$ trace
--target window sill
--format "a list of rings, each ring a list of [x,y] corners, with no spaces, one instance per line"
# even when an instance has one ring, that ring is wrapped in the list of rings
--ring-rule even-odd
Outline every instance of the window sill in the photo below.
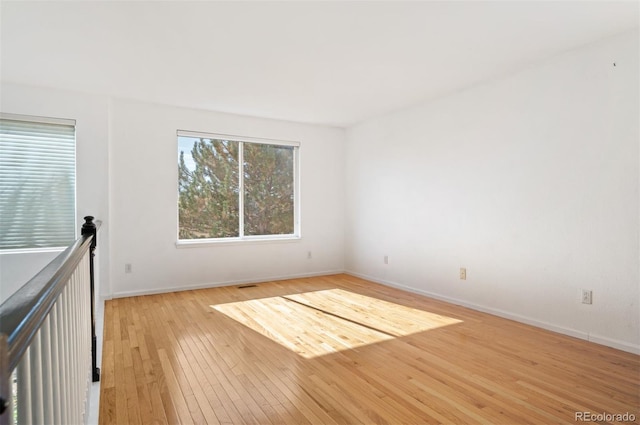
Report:
[[[206,247],[217,246],[242,245],[251,244],[268,244],[293,243],[301,241],[301,236],[294,236],[288,235],[283,237],[246,238],[242,239],[238,238],[214,239],[188,240],[178,240],[175,244],[177,249]]]

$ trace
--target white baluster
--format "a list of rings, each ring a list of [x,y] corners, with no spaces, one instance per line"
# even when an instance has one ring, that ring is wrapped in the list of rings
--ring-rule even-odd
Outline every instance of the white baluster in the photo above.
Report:
[[[70,368],[68,345],[69,347],[68,320],[66,313],[66,306],[68,302],[68,298],[65,290],[64,289],[59,300],[58,314],[59,322],[59,343],[60,355],[61,377],[61,386],[66,390],[61,395],[61,413],[62,423],[71,423],[70,410],[70,402],[68,389],[70,385],[69,378],[69,366]]]
[[[53,308],[50,314],[51,323],[50,327],[51,345],[51,357],[53,389],[52,399],[53,409],[53,424],[62,424],[62,410],[61,405],[62,401],[61,394],[65,391],[65,387],[62,386],[60,354],[59,335],[59,323],[58,318],[60,299],[58,299]]]
[[[74,423],[74,417],[72,407],[72,393],[69,389],[73,386],[72,379],[72,371],[73,367],[71,350],[72,344],[72,338],[70,320],[71,322],[70,309],[69,307],[70,303],[69,289],[68,287],[63,290],[62,298],[64,299],[62,306],[62,315],[63,321],[61,329],[63,330],[63,338],[62,342],[64,347],[64,357],[63,362],[65,366],[65,379],[66,383],[65,400],[64,406],[66,414],[66,423]]]
[[[48,315],[45,319],[40,330],[41,339],[41,369],[42,379],[41,383],[42,387],[43,421],[44,424],[52,424],[54,419],[53,416],[53,368],[51,360],[51,350],[50,315]]]
[[[79,419],[77,413],[78,410],[77,395],[77,343],[76,318],[75,310],[77,305],[74,288],[75,284],[73,277],[72,277],[68,287],[69,300],[67,304],[67,313],[69,320],[70,355],[69,358],[70,384],[69,390],[70,394],[70,410],[71,418],[73,423],[79,423]]]
[[[17,393],[18,423],[23,424],[34,424],[31,410],[32,406],[31,397],[31,363],[30,359],[31,355],[31,350],[29,347],[25,352],[17,367]]]
[[[34,424],[44,424],[44,416],[42,380],[42,367],[41,344],[41,332],[39,331],[36,335],[30,347],[31,354],[30,357],[31,400],[32,408],[32,418]]]

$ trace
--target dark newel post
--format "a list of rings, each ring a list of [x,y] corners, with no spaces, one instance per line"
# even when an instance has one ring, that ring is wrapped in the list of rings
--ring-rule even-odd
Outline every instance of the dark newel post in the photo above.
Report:
[[[90,265],[90,285],[91,307],[91,321],[92,343],[92,381],[97,383],[100,379],[100,370],[97,366],[97,343],[95,325],[95,280],[94,261],[95,251],[97,244],[97,228],[94,222],[94,216],[84,216],[85,222],[82,226],[81,234],[84,236],[93,236],[90,246],[90,257],[89,261]]]

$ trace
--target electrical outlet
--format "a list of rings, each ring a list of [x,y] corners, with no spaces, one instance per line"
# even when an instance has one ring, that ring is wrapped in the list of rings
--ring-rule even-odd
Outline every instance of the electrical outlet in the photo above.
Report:
[[[310,251],[308,251],[307,255],[307,259],[312,259],[312,252]]]
[[[462,280],[466,280],[467,275],[466,268],[460,268],[460,279]]]
[[[582,289],[582,291],[581,302],[584,304],[592,304],[592,292],[593,291],[589,290]]]
[[[132,265],[130,263],[126,263],[128,264],[125,264],[125,273],[132,273]]]
[[[388,264],[389,263],[389,259],[387,255],[385,255],[383,260],[384,262],[384,264]]]

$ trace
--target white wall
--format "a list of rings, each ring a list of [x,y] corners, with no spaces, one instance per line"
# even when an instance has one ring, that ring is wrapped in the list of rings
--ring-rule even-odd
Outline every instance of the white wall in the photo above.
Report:
[[[10,252],[0,252],[0,304],[8,298],[57,256],[62,251],[56,250],[54,251],[43,251],[28,253],[18,251]]]
[[[112,290],[114,296],[174,290],[229,283],[338,272],[344,270],[344,130],[338,129],[141,103],[115,99],[111,104],[110,163],[111,203],[110,208],[112,245],[111,262]],[[298,241],[264,242],[246,242],[194,248],[176,248],[177,226],[177,142],[176,133],[177,129],[300,141],[300,155],[302,239]],[[132,273],[125,273],[126,263],[132,264]],[[312,259],[307,259],[307,251],[312,251]]]
[[[108,195],[108,139],[107,98],[99,96],[93,96],[57,90],[3,83],[0,87],[0,108],[1,112],[49,117],[76,119],[76,144],[77,182],[76,186],[77,206],[77,236],[85,215],[93,215],[104,223],[99,236],[99,256],[97,282],[99,293],[107,293],[109,287],[101,284],[109,282],[108,267],[109,238]],[[8,297],[55,257],[55,253],[45,252],[20,254],[0,252],[0,302]]]
[[[425,293],[628,350],[640,352],[639,231],[639,142],[638,33],[634,32],[569,53],[524,72],[457,93],[444,98],[362,123],[347,131],[347,178],[346,269],[352,273]],[[580,288],[593,290],[593,305],[580,304]],[[459,280],[459,267],[467,267],[467,281]],[[383,264],[383,255],[389,255],[389,265]]]
[[[527,71],[400,112],[368,121],[348,130],[346,152],[344,130],[179,108],[3,83],[0,104],[2,112],[70,118],[78,120],[78,218],[91,213],[103,221],[99,252],[100,293],[104,296],[154,292],[220,284],[335,272],[345,269],[353,273],[625,349],[640,352],[640,265],[638,36],[637,32],[569,53]],[[253,242],[186,249],[176,249],[177,204],[176,128],[301,141],[302,240],[295,242]],[[51,256],[12,257],[0,255],[0,297],[27,273],[21,268],[28,263],[35,273]],[[579,303],[580,288],[594,290],[594,305],[588,306]],[[458,280],[458,267],[467,267],[468,280]],[[132,274],[124,274],[125,262],[134,265]],[[383,255],[389,255],[389,265],[383,264]]]
[[[344,270],[344,130],[339,129],[140,103],[51,89],[2,83],[1,106],[2,112],[77,119],[77,187],[78,229],[84,215],[92,214],[102,221],[98,248],[99,294],[105,297],[183,289],[201,286],[338,272]],[[193,130],[300,141],[302,239],[294,242],[250,242],[206,247],[177,249],[175,245],[177,222],[177,129]],[[54,252],[22,254],[0,253],[0,301],[8,297],[53,258]],[[132,264],[132,274],[124,274],[124,263]],[[307,259],[307,251],[312,251],[312,259]]]

